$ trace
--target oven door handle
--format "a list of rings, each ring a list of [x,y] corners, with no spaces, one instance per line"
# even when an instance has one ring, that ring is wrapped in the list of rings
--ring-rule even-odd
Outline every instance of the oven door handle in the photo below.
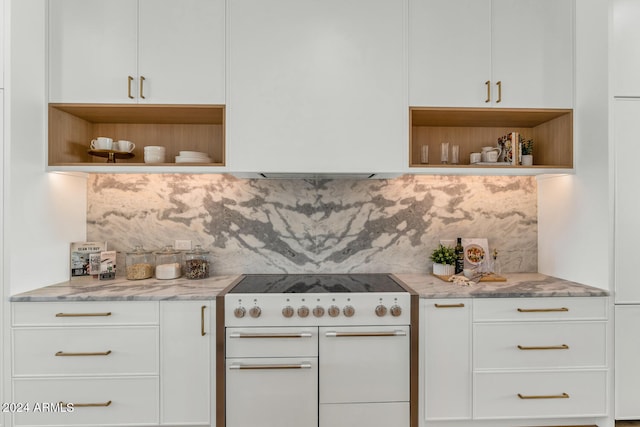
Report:
[[[386,337],[407,336],[406,332],[402,330],[398,330],[394,331],[383,331],[361,332],[341,332],[329,331],[325,333],[325,337],[338,337],[336,338],[345,337]]]
[[[300,333],[230,333],[228,338],[252,338],[269,339],[292,338],[309,338],[313,336],[311,332],[302,332]]]
[[[309,363],[301,363],[299,364],[245,364],[247,365],[239,364],[233,364],[229,366],[229,369],[238,370],[270,370],[293,369],[311,369],[312,365]]]

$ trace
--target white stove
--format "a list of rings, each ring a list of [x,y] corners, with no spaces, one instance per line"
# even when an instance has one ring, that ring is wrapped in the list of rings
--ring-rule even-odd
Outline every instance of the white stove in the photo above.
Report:
[[[309,274],[275,275],[245,275],[224,294],[224,333],[219,334],[219,346],[224,348],[224,366],[218,370],[224,380],[225,406],[218,411],[218,423],[227,427],[245,427],[251,425],[287,427],[349,427],[360,425],[371,427],[408,427],[417,425],[411,370],[415,367],[416,322],[412,308],[417,306],[417,296],[389,274]]]

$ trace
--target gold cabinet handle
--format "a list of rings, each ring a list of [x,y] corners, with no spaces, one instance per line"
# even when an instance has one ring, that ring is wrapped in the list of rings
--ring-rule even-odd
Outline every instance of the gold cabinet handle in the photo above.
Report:
[[[440,304],[436,303],[433,305],[437,308],[462,308],[465,306],[464,303],[452,304]]]
[[[501,101],[501,81],[498,81],[496,84],[498,88],[498,97],[496,103],[500,103]]]
[[[55,356],[106,356],[112,353],[112,352],[113,351],[110,350],[103,352],[69,352],[59,351],[55,353]]]
[[[559,399],[570,398],[570,397],[567,393],[563,393],[559,395],[523,395],[519,393],[517,394],[520,399]]]
[[[201,336],[205,336],[206,335],[205,328],[205,313],[206,307],[204,304],[201,308]]]
[[[485,84],[487,88],[487,97],[485,101],[485,103],[489,103],[491,100],[491,89],[490,82],[488,79],[485,83]]]
[[[547,312],[568,312],[570,308],[563,307],[559,307],[561,308],[555,308],[535,309],[530,309],[518,308],[517,311],[522,313],[526,313]]]
[[[73,407],[77,408],[78,407],[107,407],[111,405],[112,401],[110,399],[109,401],[101,403],[72,403]],[[60,401],[59,404],[61,406],[66,406],[70,404],[65,402],[64,402]]]
[[[141,99],[146,99],[144,95],[143,94],[143,85],[145,80],[146,80],[144,76],[140,76],[139,82],[140,80],[139,86],[140,86],[139,90],[140,94],[139,95]]]
[[[133,99],[134,99],[134,97],[131,92],[131,85],[134,79],[132,76],[128,76],[128,98]]]
[[[61,312],[56,314],[55,317],[105,317],[110,316],[113,314],[111,312],[93,313],[65,313]]]
[[[518,345],[517,348],[521,350],[568,350],[569,346],[565,344],[561,344],[563,345],[555,346],[526,346]]]

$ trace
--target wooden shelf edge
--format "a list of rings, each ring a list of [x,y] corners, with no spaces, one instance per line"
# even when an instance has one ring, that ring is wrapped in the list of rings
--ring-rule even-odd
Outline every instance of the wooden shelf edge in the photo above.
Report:
[[[409,107],[410,126],[463,127],[534,127],[559,117],[573,114],[573,109],[536,109],[514,108],[473,108],[435,107]]]
[[[48,108],[60,110],[92,123],[116,123],[139,124],[204,124],[223,125],[225,118],[225,105],[217,104],[186,104],[182,105],[174,104],[85,104],[59,103],[50,103]]]

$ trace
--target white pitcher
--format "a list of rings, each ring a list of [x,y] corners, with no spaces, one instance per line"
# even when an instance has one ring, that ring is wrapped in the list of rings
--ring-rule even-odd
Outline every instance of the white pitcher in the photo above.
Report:
[[[482,147],[482,151],[481,155],[482,159],[482,162],[497,162],[497,161],[500,156],[502,150],[498,147],[488,146],[486,147]]]

